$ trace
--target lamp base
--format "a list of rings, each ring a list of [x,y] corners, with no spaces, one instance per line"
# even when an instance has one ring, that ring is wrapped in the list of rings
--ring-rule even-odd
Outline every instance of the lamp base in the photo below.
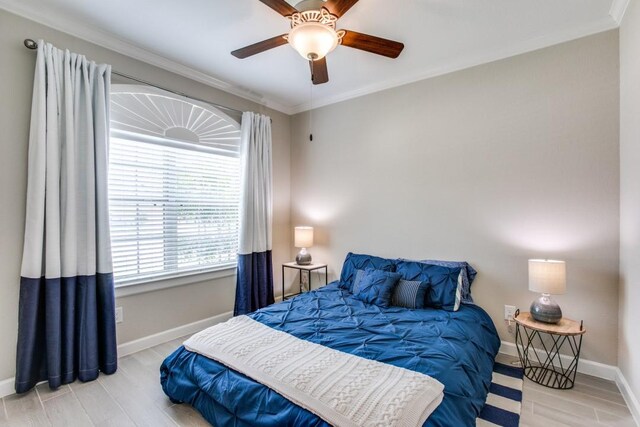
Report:
[[[549,294],[542,293],[542,295],[532,302],[530,309],[531,316],[536,320],[543,323],[556,324],[562,319],[562,312],[558,304],[553,300]]]
[[[312,258],[310,254],[306,250],[306,248],[302,248],[295,258],[296,264],[301,265],[310,265],[312,262]]]

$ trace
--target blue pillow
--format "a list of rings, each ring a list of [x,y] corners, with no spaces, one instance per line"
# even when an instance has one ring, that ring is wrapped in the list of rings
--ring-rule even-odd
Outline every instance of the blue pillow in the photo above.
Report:
[[[355,298],[369,304],[374,304],[384,308],[389,307],[394,287],[402,276],[398,273],[389,272],[380,270],[372,270],[370,269],[365,271],[361,281],[359,283],[359,288],[357,293],[353,293]]]
[[[477,272],[471,265],[466,262],[433,260],[421,260],[422,263],[431,264],[449,267],[462,267],[462,279],[461,298],[461,302],[469,304],[474,304],[471,294],[471,286],[477,274]]]
[[[393,292],[391,303],[392,306],[402,307],[412,309],[421,309],[425,308],[425,297],[429,287],[429,283],[426,281],[409,281],[400,279]]]
[[[351,292],[354,294],[358,293],[360,288],[360,283],[364,277],[366,272],[370,271],[374,271],[376,269],[370,268],[366,268],[368,269],[357,269],[353,277],[352,284]]]
[[[449,311],[457,311],[460,303],[460,289],[462,285],[461,278],[461,267],[448,267],[414,261],[407,261],[401,260],[397,262],[397,272],[401,274],[404,280],[415,281],[426,281],[430,284],[426,297],[426,305],[430,307],[443,309]]]
[[[352,285],[352,293],[355,293],[354,294],[359,292],[359,285],[363,278],[366,270],[358,269],[355,274],[353,278]],[[366,269],[369,270],[375,270],[373,269]]]
[[[357,269],[363,270],[369,268],[391,272],[395,272],[395,260],[387,259],[365,254],[356,254],[349,252],[346,257],[342,268],[339,285],[340,288],[352,291],[353,281]]]

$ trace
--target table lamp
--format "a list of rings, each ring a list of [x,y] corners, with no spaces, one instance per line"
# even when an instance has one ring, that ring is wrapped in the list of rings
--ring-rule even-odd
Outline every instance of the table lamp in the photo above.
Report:
[[[296,257],[296,263],[299,265],[307,265],[311,264],[312,260],[311,255],[307,252],[307,248],[311,247],[313,244],[313,227],[303,226],[297,226],[294,230],[294,246],[301,249]]]
[[[564,261],[532,259],[528,261],[529,281],[529,290],[541,294],[531,305],[530,312],[532,317],[536,320],[541,322],[554,324],[559,322],[562,317],[562,312],[559,306],[551,297],[552,294],[564,294],[566,290],[566,265]]]

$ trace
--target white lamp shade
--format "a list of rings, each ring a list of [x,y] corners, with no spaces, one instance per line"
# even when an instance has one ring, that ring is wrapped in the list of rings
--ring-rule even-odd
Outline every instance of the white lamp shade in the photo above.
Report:
[[[291,30],[288,36],[288,40],[291,45],[301,56],[307,60],[311,59],[318,60],[323,58],[337,47],[339,42],[339,38],[335,30],[329,26],[314,22],[306,22],[295,27]]]
[[[294,246],[300,248],[310,248],[313,244],[313,227],[303,226],[295,227],[294,234]]]
[[[566,266],[565,261],[533,259],[528,261],[529,279],[529,290],[534,292],[552,294],[564,294],[566,290]]]

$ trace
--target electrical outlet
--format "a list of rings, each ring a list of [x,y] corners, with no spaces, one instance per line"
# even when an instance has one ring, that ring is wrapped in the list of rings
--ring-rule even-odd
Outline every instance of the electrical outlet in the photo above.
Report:
[[[121,323],[124,321],[123,308],[124,307],[116,307],[115,311],[115,315],[116,323]]]
[[[301,276],[301,281],[303,286],[304,284],[305,289],[308,289],[309,287],[309,278],[310,272],[308,271],[302,271],[300,272]]]
[[[504,308],[504,320],[511,321],[513,321],[515,315],[516,309],[516,307],[511,305],[505,305]]]

